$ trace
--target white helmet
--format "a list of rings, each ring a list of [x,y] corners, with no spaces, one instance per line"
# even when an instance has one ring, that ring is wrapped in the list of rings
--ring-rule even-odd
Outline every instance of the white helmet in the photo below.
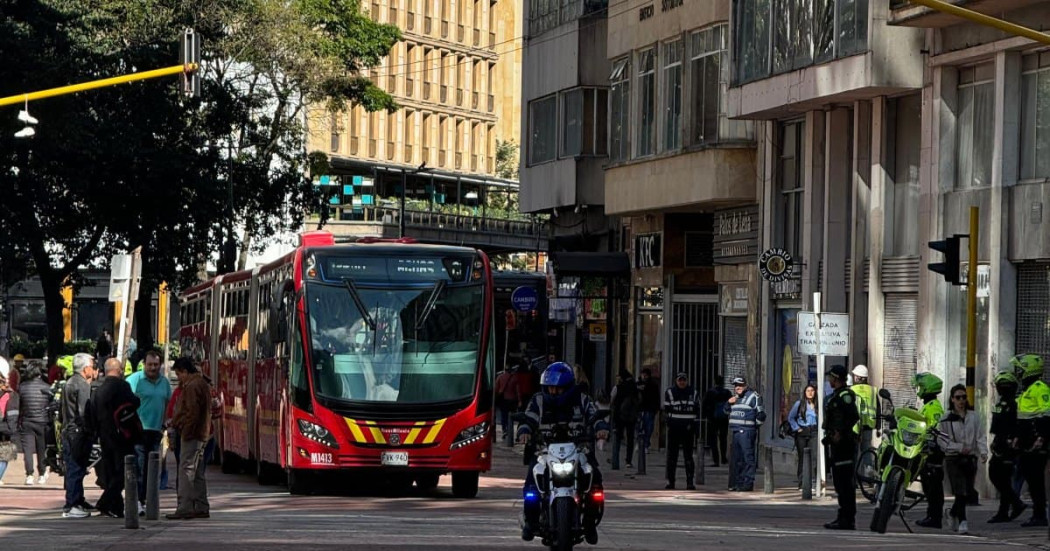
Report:
[[[867,378],[869,376],[867,367],[861,364],[856,366],[852,371],[852,375],[855,377]]]
[[[8,362],[2,357],[0,357],[0,377],[7,379],[9,375],[10,370],[10,366]]]

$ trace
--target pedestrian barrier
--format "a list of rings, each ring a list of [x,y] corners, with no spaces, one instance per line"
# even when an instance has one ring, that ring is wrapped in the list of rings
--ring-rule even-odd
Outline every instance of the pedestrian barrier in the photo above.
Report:
[[[810,446],[806,446],[803,450],[803,456],[802,461],[803,471],[801,485],[802,483],[802,500],[812,500],[812,470],[812,451]]]
[[[773,450],[771,446],[762,446],[763,454],[764,478],[764,493],[769,494],[773,494],[775,491],[774,475],[773,456]]]
[[[124,458],[124,470],[125,486],[124,499],[124,516],[126,529],[138,529],[139,525],[137,495],[137,459],[135,455],[126,455]]]

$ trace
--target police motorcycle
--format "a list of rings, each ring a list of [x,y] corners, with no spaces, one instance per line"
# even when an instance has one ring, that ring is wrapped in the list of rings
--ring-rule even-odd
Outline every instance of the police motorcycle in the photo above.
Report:
[[[569,423],[556,423],[546,437],[535,420],[522,413],[515,413],[513,420],[531,427],[532,444],[535,448],[536,462],[528,475],[532,477],[539,494],[530,489],[523,495],[527,506],[530,502],[540,502],[540,515],[537,527],[543,543],[553,551],[567,551],[585,541],[585,523],[599,524],[604,512],[604,492],[601,488],[593,489],[593,467],[587,459],[593,439],[590,426],[577,430],[572,429]],[[598,412],[598,420],[608,415],[608,411]]]
[[[937,445],[935,435],[944,434],[935,428],[928,427],[925,417],[913,408],[893,406],[890,391],[880,388],[879,395],[893,412],[889,415],[877,414],[877,422],[886,421],[887,426],[878,449],[870,448],[861,453],[856,469],[857,481],[862,493],[876,507],[869,530],[879,533],[885,533],[890,519],[894,514],[898,515],[910,534],[912,531],[903,514],[925,501],[925,494],[908,489],[923,470],[927,458]]]

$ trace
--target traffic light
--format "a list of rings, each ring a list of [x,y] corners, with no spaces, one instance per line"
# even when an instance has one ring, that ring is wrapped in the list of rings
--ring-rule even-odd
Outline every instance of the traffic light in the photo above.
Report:
[[[942,241],[932,241],[927,244],[933,250],[943,253],[945,262],[928,264],[928,269],[935,272],[942,274],[946,282],[952,285],[961,285],[960,276],[960,254],[959,249],[961,236],[951,236]]]
[[[183,84],[182,89],[183,93],[189,97],[198,97],[200,94],[200,41],[199,37],[192,28],[188,28],[184,31],[181,48],[181,59],[182,63],[186,69],[183,74]]]

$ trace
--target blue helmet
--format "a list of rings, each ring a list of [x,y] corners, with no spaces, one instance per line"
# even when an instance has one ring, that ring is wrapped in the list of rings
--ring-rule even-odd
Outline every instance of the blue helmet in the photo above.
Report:
[[[569,365],[563,362],[554,362],[548,366],[541,376],[540,384],[544,387],[552,386],[568,388],[572,386],[574,382],[574,371]]]

